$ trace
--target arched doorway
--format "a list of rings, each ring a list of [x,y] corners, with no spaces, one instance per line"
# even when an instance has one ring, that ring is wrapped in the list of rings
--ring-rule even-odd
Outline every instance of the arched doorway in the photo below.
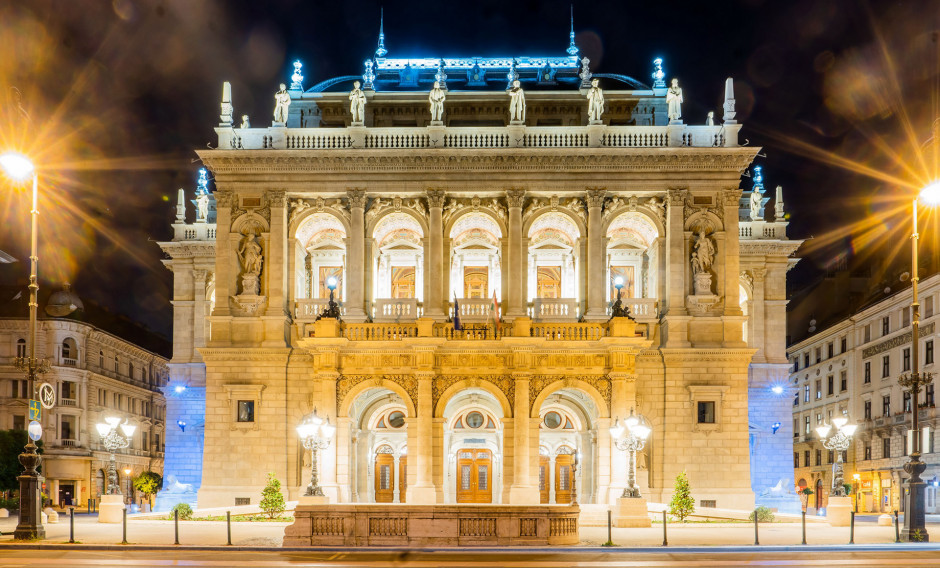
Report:
[[[350,469],[351,501],[366,503],[405,503],[407,493],[407,420],[408,410],[400,395],[386,388],[377,387],[368,389],[358,395],[350,407]]]
[[[817,511],[823,508],[824,504],[823,495],[823,482],[821,478],[816,481],[816,486],[814,495],[815,497],[815,507]]]
[[[459,392],[444,407],[444,444],[447,470],[444,491],[444,503],[498,503],[502,501],[502,456],[503,444],[502,407],[492,394],[478,387],[472,387]]]
[[[295,285],[295,296],[300,302],[298,309],[302,306],[310,306],[311,313],[300,313],[299,315],[316,315],[328,301],[329,295],[328,283],[330,278],[336,278],[335,300],[341,303],[345,298],[345,241],[347,236],[345,227],[337,217],[328,213],[314,213],[302,221],[295,234],[297,245],[294,261],[296,278]]]
[[[539,480],[540,502],[548,504],[568,504],[576,495],[579,503],[595,503],[597,498],[596,481],[596,447],[591,435],[592,424],[597,422],[597,406],[588,394],[576,388],[564,388],[549,395],[541,405],[539,413]]]

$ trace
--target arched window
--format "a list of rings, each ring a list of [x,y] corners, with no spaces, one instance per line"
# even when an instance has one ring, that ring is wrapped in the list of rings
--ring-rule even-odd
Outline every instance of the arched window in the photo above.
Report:
[[[63,362],[67,365],[74,366],[78,357],[78,350],[76,342],[72,337],[64,339],[61,346]]]
[[[98,364],[99,368],[103,369],[104,367],[104,356],[103,351],[99,351],[99,355]]]
[[[134,366],[132,362],[128,362],[128,376],[132,379],[134,379]]]
[[[27,357],[26,343],[26,339],[21,338],[16,341],[16,357]]]
[[[117,355],[115,355],[114,358],[114,362],[113,371],[116,373],[120,372],[119,371],[119,360]]]

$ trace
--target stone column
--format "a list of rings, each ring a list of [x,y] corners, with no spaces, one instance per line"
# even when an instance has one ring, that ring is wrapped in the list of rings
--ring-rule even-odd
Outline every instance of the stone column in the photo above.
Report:
[[[187,351],[192,350],[194,360],[201,361],[201,356],[196,348],[206,346],[206,305],[206,283],[207,271],[203,269],[193,269],[193,285],[192,332],[192,345],[187,347]]]
[[[549,454],[549,463],[547,467],[548,471],[546,473],[549,495],[548,504],[556,504],[555,481],[555,462],[556,456],[553,454]]]
[[[230,247],[231,209],[237,199],[236,195],[229,191],[216,191],[215,194],[217,207],[216,258],[215,272],[216,276],[216,300],[213,313],[214,316],[230,316],[229,297],[236,294],[237,289],[235,280],[238,273],[238,266],[234,256],[234,252]]]
[[[390,477],[390,481],[393,486],[393,503],[400,503],[400,456],[398,452],[393,453],[393,473]]]
[[[539,489],[537,483],[533,486],[530,473],[531,449],[531,428],[529,392],[529,375],[525,373],[513,373],[513,379],[515,383],[515,391],[513,417],[514,415],[513,446],[513,483],[510,488],[509,497],[510,504],[518,505],[527,504],[538,504],[540,500]]]
[[[350,233],[347,239],[346,266],[346,281],[344,285],[344,292],[346,299],[346,319],[353,321],[364,321],[366,317],[364,306],[364,266],[365,262],[364,239],[364,211],[367,199],[365,190],[355,189],[347,192],[349,200],[350,220]]]
[[[436,500],[436,489],[432,477],[433,460],[432,419],[432,384],[434,372],[417,372],[415,376],[418,383],[418,397],[416,417],[414,422],[416,433],[414,438],[409,437],[409,450],[410,462],[415,466],[415,485],[409,486],[407,499],[410,504],[434,504]],[[414,440],[414,449],[413,454],[411,448]],[[434,353],[428,353],[432,358]]]
[[[764,329],[765,313],[765,277],[767,272],[765,267],[755,267],[750,270],[752,277],[752,287],[751,308],[749,316],[753,333],[753,341],[749,346],[758,350],[754,355],[754,362],[758,363],[766,361],[766,355],[764,351],[765,339]],[[747,343],[748,338],[742,327],[742,331],[746,335],[741,339]]]
[[[734,316],[742,316],[740,305],[740,257],[738,211],[741,194],[741,190],[733,188],[719,192],[720,205],[723,209],[724,223],[724,251],[718,250],[718,256],[723,260],[724,274],[724,287],[723,294],[725,298],[724,309],[725,315]]]
[[[443,253],[443,229],[442,210],[446,195],[444,190],[428,190],[429,222],[429,287],[424,315],[438,320],[446,319],[446,314],[443,308],[444,304],[443,275],[445,268]]]
[[[606,288],[604,240],[602,217],[602,208],[606,195],[606,189],[588,189],[586,196],[588,211],[587,260],[587,310],[584,318],[591,320],[608,320],[605,295]]]
[[[264,293],[268,296],[266,315],[271,316],[284,316],[287,312],[287,306],[285,293],[287,286],[287,219],[286,192],[282,190],[266,192],[265,197],[270,210],[270,237],[267,244],[268,248],[265,252],[263,269],[267,283],[267,289]]]
[[[509,273],[508,286],[508,303],[506,316],[511,319],[525,315],[524,302],[525,267],[524,262],[525,257],[522,230],[522,209],[525,196],[525,190],[519,189],[509,189],[507,193],[509,216],[509,226],[508,231],[509,235],[508,268]]]

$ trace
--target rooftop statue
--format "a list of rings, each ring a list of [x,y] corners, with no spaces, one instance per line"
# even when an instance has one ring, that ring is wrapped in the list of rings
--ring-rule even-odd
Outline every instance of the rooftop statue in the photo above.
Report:
[[[524,93],[519,80],[514,80],[511,89],[509,90],[510,100],[510,105],[509,110],[511,123],[524,123],[525,119],[525,113],[526,109]]]
[[[446,97],[446,93],[441,87],[439,82],[435,81],[429,95],[431,122],[441,122],[443,113],[443,105]]]
[[[668,117],[670,121],[678,121],[682,118],[681,109],[681,105],[683,102],[683,97],[682,90],[678,84],[678,79],[673,78],[666,95],[666,99],[668,106]]]
[[[246,129],[251,127],[250,124],[249,115],[246,114],[241,116],[242,120],[240,127],[241,128]]]
[[[288,112],[288,108],[291,104],[291,100],[285,84],[281,82],[280,89],[275,95],[276,105],[274,111],[274,123],[282,125],[286,123]]]
[[[714,111],[710,111],[707,113],[706,122],[706,126],[714,126]]]
[[[605,101],[602,89],[599,86],[599,80],[595,78],[591,82],[591,88],[587,94],[587,98],[589,102],[588,115],[590,123],[600,123],[604,108]]]
[[[364,118],[364,109],[366,101],[366,96],[360,88],[360,81],[354,81],[354,87],[349,95],[350,105],[350,112],[352,116],[352,124],[357,125],[363,124]]]
[[[762,199],[762,195],[758,189],[753,189],[750,196],[750,217],[752,221],[758,221],[763,220],[760,213]]]

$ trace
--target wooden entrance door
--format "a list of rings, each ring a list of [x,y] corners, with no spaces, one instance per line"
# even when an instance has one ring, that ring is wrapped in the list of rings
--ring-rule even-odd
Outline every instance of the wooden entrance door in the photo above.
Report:
[[[374,471],[375,485],[375,503],[392,503],[394,500],[394,459],[392,454],[380,453],[375,456],[375,467]]]
[[[457,470],[457,503],[492,503],[492,453],[485,449],[463,449],[458,451]]]
[[[550,461],[548,457],[539,455],[539,481],[540,503],[545,504],[549,503],[550,492],[549,489],[549,473]]]
[[[407,479],[407,455],[402,455],[399,460],[398,482],[399,494],[399,503],[406,503]]]
[[[575,483],[573,467],[574,455],[570,454],[558,454],[555,459],[555,503],[560,504],[566,504],[571,503],[574,484]]]

